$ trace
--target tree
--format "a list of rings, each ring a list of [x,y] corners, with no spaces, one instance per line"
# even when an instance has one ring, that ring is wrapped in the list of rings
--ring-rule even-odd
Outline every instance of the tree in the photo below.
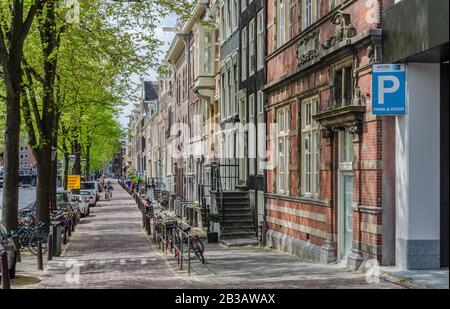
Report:
[[[123,96],[127,95],[128,83],[132,74],[145,72],[148,68],[157,65],[158,42],[153,34],[160,17],[171,11],[184,15],[188,14],[191,5],[186,1],[176,2],[163,0],[130,2],[113,2],[98,0],[88,0],[80,2],[81,10],[80,23],[76,25],[68,25],[66,15],[72,8],[67,8],[62,0],[10,0],[1,2],[0,23],[0,59],[2,63],[7,102],[6,115],[6,149],[5,172],[4,206],[3,216],[8,229],[15,228],[17,224],[18,180],[18,143],[20,127],[20,106],[28,134],[30,143],[36,158],[38,171],[38,182],[36,202],[37,220],[49,223],[49,205],[56,186],[56,162],[51,163],[52,149],[58,146],[58,127],[67,106],[83,104],[79,94],[68,86],[74,79],[65,72],[86,69],[91,75],[90,83],[95,83],[94,76],[102,81],[102,87],[92,87],[103,93],[116,92]],[[81,126],[71,128],[70,134],[78,137],[73,140],[73,150],[77,155],[77,168],[81,167],[80,163],[82,134]],[[75,59],[81,63],[86,59],[92,60],[73,69]],[[23,18],[24,8],[28,8],[28,14]],[[79,110],[81,119],[84,113],[81,105]],[[72,50],[73,46],[80,48],[84,51]],[[78,86],[87,79],[73,83]],[[82,85],[84,90],[92,84]],[[135,31],[138,26],[144,31]],[[27,38],[24,55],[25,38]],[[32,22],[36,15],[36,23]],[[91,68],[98,70],[96,74]]]
[[[3,74],[3,79],[6,95],[5,143],[4,164],[4,183],[2,209],[2,221],[8,231],[18,228],[18,209],[19,161],[20,119],[22,69],[21,68],[24,44],[27,37],[37,11],[45,4],[46,0],[31,0],[27,1],[19,0],[0,1],[0,62]]]

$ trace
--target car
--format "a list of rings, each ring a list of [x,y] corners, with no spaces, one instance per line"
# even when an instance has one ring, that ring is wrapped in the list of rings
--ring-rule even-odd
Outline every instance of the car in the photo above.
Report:
[[[73,201],[78,205],[78,209],[80,210],[81,217],[84,217],[89,215],[90,211],[88,201],[87,195],[86,197],[84,197],[80,194],[74,194],[73,197]]]
[[[95,207],[96,205],[96,198],[92,191],[90,190],[80,190],[80,194],[83,198],[87,200],[89,208],[90,207]]]
[[[78,208],[74,202],[73,201],[73,195],[71,191],[67,190],[63,190],[61,191],[57,191],[56,200],[57,208],[59,209],[63,209],[65,214],[69,216],[73,214],[74,212],[78,210]]]
[[[97,202],[100,198],[99,189],[99,187],[96,181],[85,181],[81,183],[81,189],[86,190],[91,190],[93,193]]]
[[[16,265],[18,253],[17,247],[15,245],[11,234],[7,233],[6,229],[2,223],[0,221],[0,252],[2,249],[6,250],[8,259],[8,263],[9,277],[14,280],[16,273]],[[0,276],[1,274],[1,267],[0,269]]]

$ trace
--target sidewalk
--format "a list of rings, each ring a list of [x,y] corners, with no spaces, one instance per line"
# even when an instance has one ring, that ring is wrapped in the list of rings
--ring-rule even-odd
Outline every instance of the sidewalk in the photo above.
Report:
[[[418,284],[428,288],[439,289],[449,289],[449,269],[433,270],[401,270],[395,267],[381,267],[381,271],[387,273],[391,275],[401,282],[410,282]]]
[[[367,283],[364,272],[349,271],[341,264],[325,265],[303,261],[299,258],[265,248],[248,246],[244,247],[229,247],[219,244],[205,244],[205,262],[203,266],[194,256],[191,261],[192,274],[189,278],[194,282],[196,287],[203,288],[233,289],[248,288],[253,289],[257,288],[272,289],[288,288],[301,289],[400,289],[405,287],[380,279],[380,283]],[[173,269],[177,269],[177,263],[170,252],[165,256]],[[187,278],[186,261],[184,271]]]

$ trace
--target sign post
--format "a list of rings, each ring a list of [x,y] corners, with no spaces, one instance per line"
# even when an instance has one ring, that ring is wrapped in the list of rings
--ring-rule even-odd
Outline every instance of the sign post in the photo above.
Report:
[[[70,190],[79,190],[81,187],[81,179],[80,175],[68,175],[67,178],[67,188]]]
[[[372,91],[373,95],[372,112],[375,115],[402,115],[406,114],[406,69],[404,64],[378,64],[373,66],[372,81]]]

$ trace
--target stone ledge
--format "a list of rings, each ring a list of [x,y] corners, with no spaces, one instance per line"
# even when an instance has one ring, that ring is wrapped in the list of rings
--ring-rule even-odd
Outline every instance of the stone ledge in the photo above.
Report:
[[[272,249],[298,256],[316,262],[320,262],[321,258],[321,246],[319,246],[309,242],[294,238],[290,236],[273,230],[268,230],[266,238],[267,244],[266,246]]]

